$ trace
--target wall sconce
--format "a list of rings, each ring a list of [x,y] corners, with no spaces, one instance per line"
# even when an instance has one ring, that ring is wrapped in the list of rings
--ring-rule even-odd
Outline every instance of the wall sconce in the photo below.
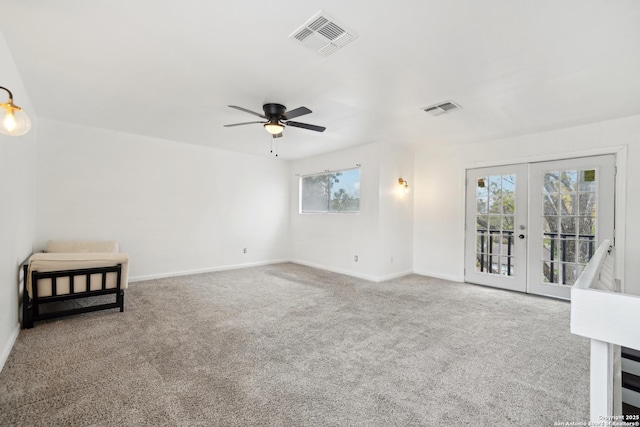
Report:
[[[11,136],[18,136],[26,134],[31,128],[31,121],[23,110],[19,107],[13,104],[13,96],[10,90],[0,86],[0,88],[8,93],[9,97],[8,101],[5,103],[0,103],[0,133]]]
[[[408,193],[409,191],[409,185],[407,181],[402,178],[399,178],[398,182],[399,184],[402,188],[405,193]]]

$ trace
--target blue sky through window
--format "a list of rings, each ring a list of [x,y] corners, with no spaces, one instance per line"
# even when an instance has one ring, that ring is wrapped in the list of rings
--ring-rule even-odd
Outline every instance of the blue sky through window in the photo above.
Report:
[[[360,169],[341,170],[341,174],[338,178],[339,182],[333,184],[332,189],[333,194],[341,189],[344,189],[350,196],[355,197],[359,197],[360,181]]]

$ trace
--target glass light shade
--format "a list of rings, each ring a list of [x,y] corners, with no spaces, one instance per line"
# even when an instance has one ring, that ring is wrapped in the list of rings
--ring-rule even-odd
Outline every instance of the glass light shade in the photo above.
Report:
[[[0,133],[11,136],[18,136],[26,134],[31,128],[31,122],[27,115],[21,108],[14,105],[10,99],[7,103],[0,103]]]
[[[264,124],[264,127],[270,134],[275,135],[281,133],[284,127],[284,126],[281,125],[277,123],[266,123],[268,124]]]
[[[402,178],[399,178],[398,182],[404,192],[407,193],[409,192],[409,185],[407,181]]]

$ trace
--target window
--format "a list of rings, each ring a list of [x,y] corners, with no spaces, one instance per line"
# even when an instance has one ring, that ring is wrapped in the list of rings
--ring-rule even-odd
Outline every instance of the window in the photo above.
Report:
[[[360,171],[357,167],[356,169],[349,169],[333,172],[304,176],[300,178],[300,213],[359,213],[359,207]]]

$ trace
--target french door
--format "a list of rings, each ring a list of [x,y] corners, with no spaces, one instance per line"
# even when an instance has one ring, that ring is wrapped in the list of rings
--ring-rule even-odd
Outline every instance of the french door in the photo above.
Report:
[[[527,198],[528,164],[514,165],[468,170],[467,176],[465,281],[524,292],[526,291],[526,246],[525,235],[527,224]]]
[[[467,170],[465,269],[465,281],[518,291],[569,299],[571,288],[602,240],[609,239],[613,241],[614,213],[615,155],[605,155],[555,161],[474,169]]]

